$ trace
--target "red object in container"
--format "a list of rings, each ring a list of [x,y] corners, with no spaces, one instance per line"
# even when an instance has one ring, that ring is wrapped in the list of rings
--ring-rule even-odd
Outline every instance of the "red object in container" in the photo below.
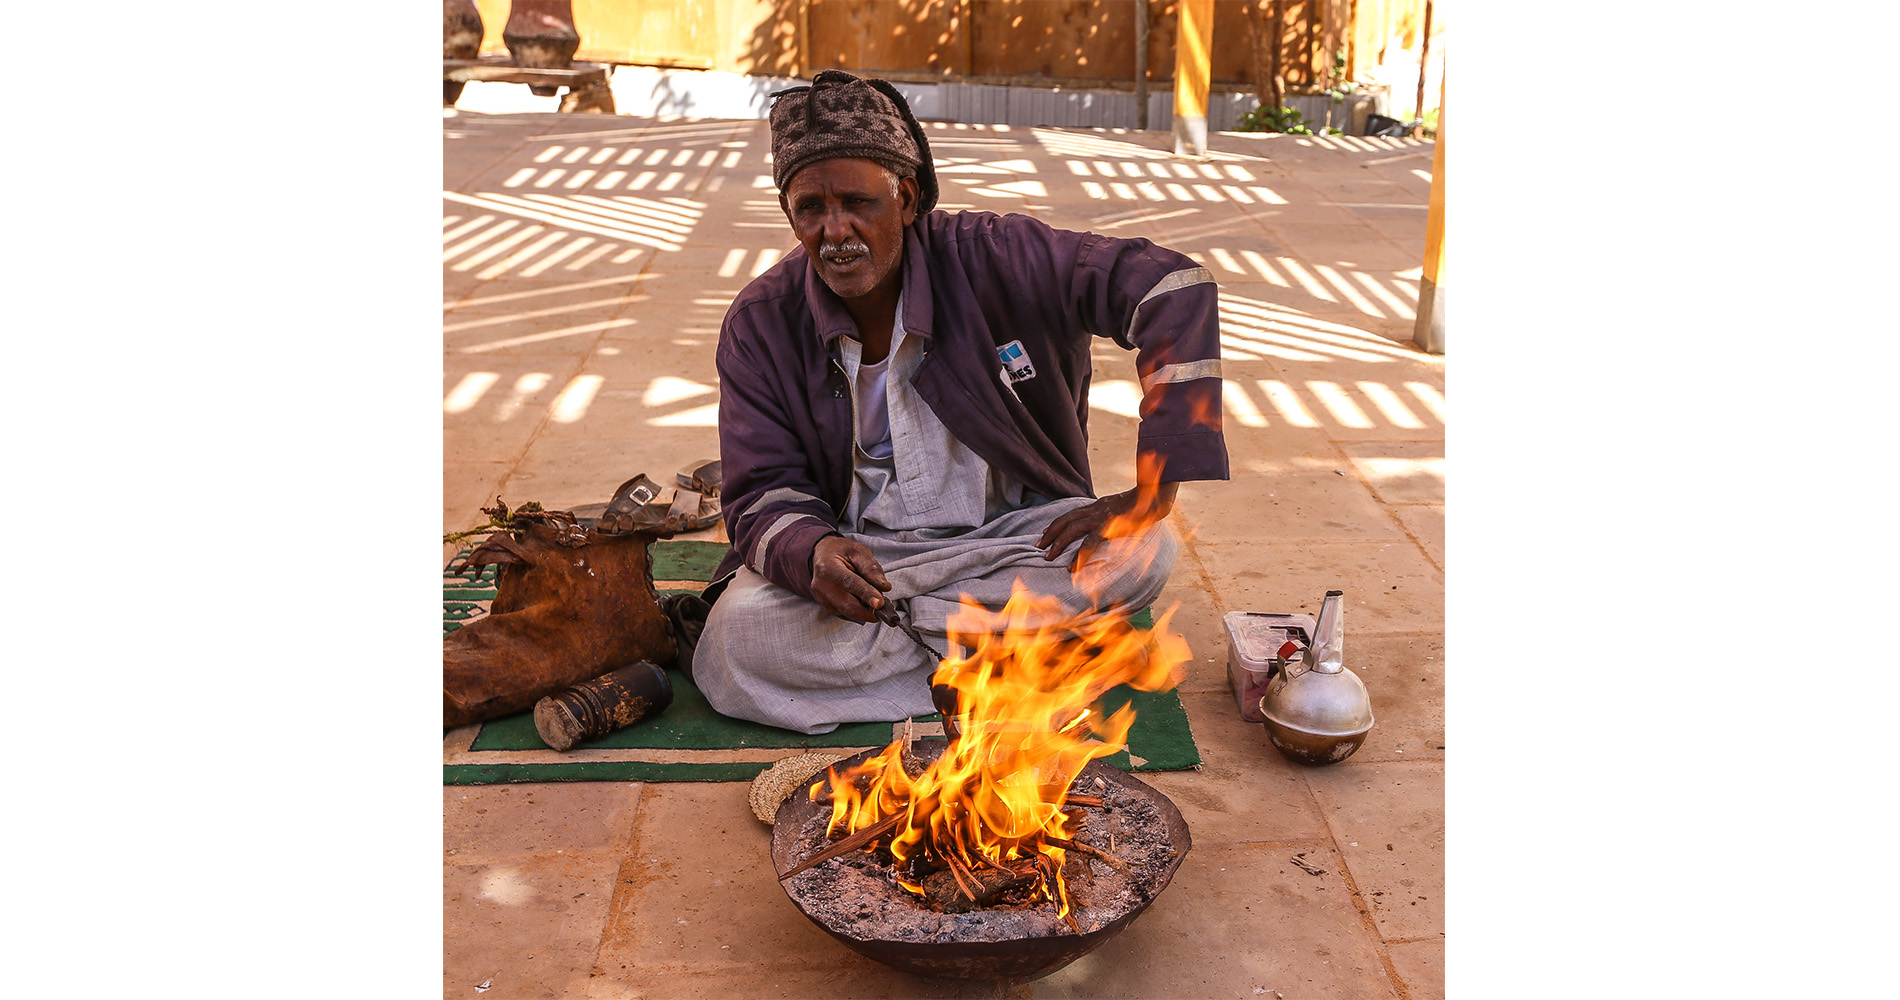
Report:
[[[1291,644],[1296,652],[1311,640],[1315,621],[1312,616],[1236,611],[1224,615],[1223,622],[1228,634],[1228,671],[1240,717],[1246,721],[1259,723],[1265,721],[1259,710],[1259,702],[1274,674],[1285,657],[1281,651]]]

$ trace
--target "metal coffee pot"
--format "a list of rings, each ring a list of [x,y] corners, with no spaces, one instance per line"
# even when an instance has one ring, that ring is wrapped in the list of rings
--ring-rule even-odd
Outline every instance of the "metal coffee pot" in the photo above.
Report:
[[[1315,766],[1342,762],[1359,748],[1375,722],[1366,685],[1351,671],[1343,667],[1342,590],[1327,591],[1315,625],[1313,644],[1292,657],[1275,673],[1258,705],[1271,741],[1289,760]]]

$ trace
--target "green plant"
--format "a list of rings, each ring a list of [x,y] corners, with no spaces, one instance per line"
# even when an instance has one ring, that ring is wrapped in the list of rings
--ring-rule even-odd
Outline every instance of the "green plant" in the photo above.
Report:
[[[1347,79],[1346,50],[1342,48],[1336,50],[1334,64],[1328,76],[1329,84],[1323,93],[1335,104],[1343,103],[1346,97],[1356,92],[1359,85]]]
[[[1271,132],[1306,135],[1345,135],[1345,129],[1326,124],[1316,132],[1314,126],[1320,123],[1309,122],[1301,112],[1289,106],[1273,108],[1263,104],[1242,115],[1235,127],[1235,131],[1252,132]],[[1346,98],[1361,91],[1361,85],[1347,79],[1346,49],[1336,49],[1333,66],[1326,77],[1327,85],[1323,90],[1315,91],[1329,100],[1328,123],[1334,118],[1332,108],[1343,108]]]
[[[1289,106],[1273,108],[1263,104],[1242,115],[1234,130],[1244,132],[1267,132],[1308,135],[1314,134],[1301,112]]]

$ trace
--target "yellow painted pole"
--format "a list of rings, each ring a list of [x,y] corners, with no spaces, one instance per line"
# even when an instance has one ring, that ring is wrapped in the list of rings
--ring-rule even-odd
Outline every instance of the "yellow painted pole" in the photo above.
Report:
[[[1214,0],[1180,0],[1175,67],[1173,128],[1176,155],[1203,156],[1206,152],[1207,115],[1211,80],[1211,50],[1214,14]]]
[[[1444,81],[1441,76],[1441,97],[1433,160],[1431,193],[1429,200],[1426,243],[1414,337],[1414,342],[1425,352],[1441,355],[1445,353],[1444,287],[1445,275],[1444,233],[1445,213],[1445,159],[1446,121]]]

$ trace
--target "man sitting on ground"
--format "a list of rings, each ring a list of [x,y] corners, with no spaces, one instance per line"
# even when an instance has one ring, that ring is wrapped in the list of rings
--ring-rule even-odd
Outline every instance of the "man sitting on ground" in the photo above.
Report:
[[[1057,230],[1024,215],[933,211],[939,189],[927,141],[901,94],[888,83],[827,69],[806,86],[776,94],[770,115],[774,181],[799,247],[743,289],[726,314],[717,349],[723,506],[733,542],[707,594],[714,604],[692,660],[695,681],[718,712],[806,733],[827,733],[843,722],[899,720],[933,711],[929,678],[938,661],[903,631],[877,623],[895,611],[939,651],[960,597],[1000,609],[1018,581],[1035,594],[1056,598],[1073,622],[1130,612],[1153,601],[1171,574],[1177,547],[1164,522],[1181,481],[1226,479],[1229,467],[1221,429],[1217,290],[1208,272],[1190,258],[1144,241]],[[1096,499],[1089,471],[1086,427],[1092,339],[1098,335],[1134,351],[1143,392],[1134,490]]]

